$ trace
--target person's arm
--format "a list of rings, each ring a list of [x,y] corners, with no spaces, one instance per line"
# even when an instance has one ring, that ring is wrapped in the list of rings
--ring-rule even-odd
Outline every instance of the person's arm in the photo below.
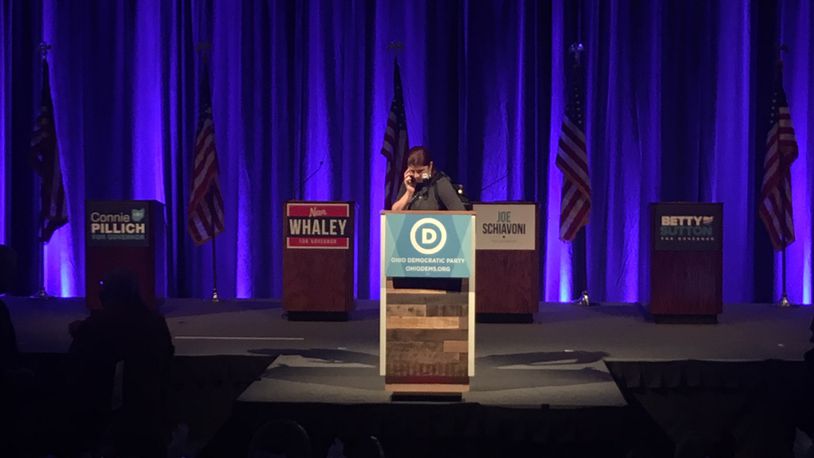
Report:
[[[450,180],[448,177],[444,177],[436,183],[436,191],[439,198],[447,210],[456,211],[462,211],[466,210]]]
[[[410,176],[407,170],[404,175],[404,181],[403,181],[400,189],[399,196],[393,204],[391,208],[393,211],[397,211],[406,210],[409,205],[410,200],[413,198],[415,191],[415,186],[411,184],[411,174]]]

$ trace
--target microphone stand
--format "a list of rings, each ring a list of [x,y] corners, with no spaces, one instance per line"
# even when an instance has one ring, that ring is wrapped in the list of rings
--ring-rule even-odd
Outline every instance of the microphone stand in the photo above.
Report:
[[[300,200],[303,200],[303,198],[305,186],[310,179],[318,172],[319,172],[324,162],[324,160],[320,160],[320,161],[317,168],[306,177],[302,182],[300,186],[300,190],[299,197]]]

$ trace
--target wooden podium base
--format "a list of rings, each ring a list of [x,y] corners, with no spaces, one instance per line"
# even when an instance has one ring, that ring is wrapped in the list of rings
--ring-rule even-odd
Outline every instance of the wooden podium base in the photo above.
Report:
[[[398,288],[403,279],[387,279],[386,322],[383,330],[387,340],[385,390],[402,395],[426,395],[431,396],[460,394],[469,391],[469,379],[467,375],[469,350],[468,341],[468,296],[469,280],[453,279],[457,290],[437,289],[416,289],[423,284],[436,284],[422,279],[405,279],[412,281],[402,285],[412,288]]]
[[[458,402],[462,401],[462,394],[468,392],[470,388],[468,377],[456,377],[458,383],[434,383],[430,381],[426,383],[417,383],[398,379],[409,379],[402,377],[386,377],[385,390],[391,393],[391,401],[398,401],[427,402]]]
[[[654,322],[658,324],[718,324],[718,315],[712,315],[698,314],[692,315],[670,314],[654,314],[653,317]]]
[[[449,402],[460,401],[463,393],[470,391],[470,378],[475,375],[475,264],[473,231],[475,216],[473,212],[440,212],[424,215],[383,212],[381,238],[382,247],[379,320],[380,333],[379,374],[384,377],[385,390],[390,393],[393,400]],[[444,250],[448,233],[456,234],[461,247]],[[421,248],[421,244],[436,244],[435,251]],[[421,231],[422,242],[417,241],[419,227]],[[388,277],[388,271],[396,274]]]
[[[391,402],[439,402],[443,403],[456,402],[462,402],[463,398],[462,393],[437,393],[423,392],[419,393],[401,392],[393,392],[391,395]]]
[[[385,384],[385,390],[392,393],[429,394],[440,394],[459,393],[469,392],[469,384]]]
[[[502,323],[504,324],[509,323],[516,324],[520,323],[525,324],[533,323],[534,318],[532,313],[476,313],[476,321],[479,323]]]
[[[350,312],[313,311],[288,311],[285,315],[288,321],[325,321],[332,322],[349,321],[350,317]]]

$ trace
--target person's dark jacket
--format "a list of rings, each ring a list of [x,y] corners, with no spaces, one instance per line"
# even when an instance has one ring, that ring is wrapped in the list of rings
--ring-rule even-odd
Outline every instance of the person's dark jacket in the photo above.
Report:
[[[96,425],[102,425],[111,414],[110,409],[114,370],[118,362],[123,363],[122,390],[122,407],[116,416],[118,420],[116,430],[118,449],[144,456],[160,456],[166,443],[165,411],[170,365],[174,350],[170,332],[163,316],[139,304],[137,306],[113,307],[94,312],[87,318],[70,327],[74,338],[70,352],[76,357],[80,374],[79,389],[84,406],[80,406],[92,428]]]
[[[430,179],[423,183],[418,183],[413,197],[406,207],[407,210],[418,210],[425,211],[444,210],[463,211],[465,208],[453,185],[451,180],[447,175],[437,170]],[[406,185],[402,183],[397,200],[401,198],[406,192]]]
[[[15,333],[9,312],[4,302],[0,301],[0,369],[8,369],[14,367],[16,362],[18,353]]]

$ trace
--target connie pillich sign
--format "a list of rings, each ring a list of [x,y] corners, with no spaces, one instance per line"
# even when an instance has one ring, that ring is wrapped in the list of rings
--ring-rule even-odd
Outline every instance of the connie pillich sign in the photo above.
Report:
[[[108,246],[112,245],[125,246],[150,246],[150,233],[149,202],[145,201],[87,201],[86,206],[86,242],[88,246]]]
[[[654,249],[658,251],[716,251],[721,249],[722,243],[722,205],[717,203],[685,203],[668,203],[654,204],[652,213],[653,225]]]
[[[390,277],[420,277],[467,278],[472,276],[473,230],[473,216],[468,214],[414,213],[389,213],[386,217],[386,230],[384,248],[385,276]]]

